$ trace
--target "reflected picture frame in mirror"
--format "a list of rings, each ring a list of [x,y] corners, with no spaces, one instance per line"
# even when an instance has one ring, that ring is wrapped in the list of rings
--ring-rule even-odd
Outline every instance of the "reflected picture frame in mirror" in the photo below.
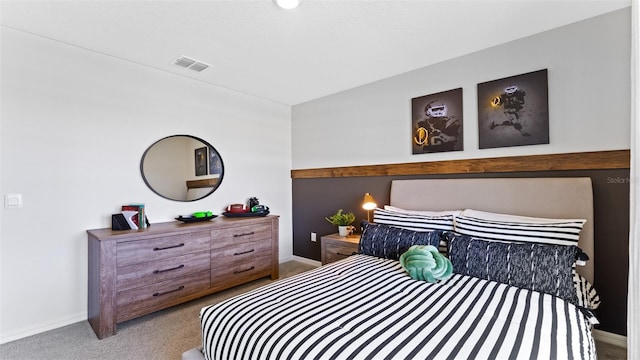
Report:
[[[150,190],[162,197],[169,200],[185,202],[200,200],[212,194],[221,185],[224,175],[224,164],[220,153],[207,141],[192,135],[171,135],[158,140],[148,147],[142,156],[140,163],[140,169],[143,180]],[[202,155],[206,153],[207,160],[205,165],[206,171],[196,168],[197,157]]]

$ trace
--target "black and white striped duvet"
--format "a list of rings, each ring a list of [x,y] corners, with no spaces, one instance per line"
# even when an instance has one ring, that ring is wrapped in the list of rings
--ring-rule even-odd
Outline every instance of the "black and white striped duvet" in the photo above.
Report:
[[[455,275],[449,280],[434,284],[413,280],[403,271],[398,262],[364,255],[355,255],[341,261],[271,284],[259,289],[202,309],[201,316],[204,353],[207,359],[455,359],[594,359],[596,355],[589,325],[577,307],[556,297],[467,276]]]

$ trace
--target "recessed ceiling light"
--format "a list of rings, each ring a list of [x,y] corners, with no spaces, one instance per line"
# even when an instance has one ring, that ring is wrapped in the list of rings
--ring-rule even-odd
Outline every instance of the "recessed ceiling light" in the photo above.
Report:
[[[281,8],[290,10],[291,9],[295,9],[299,4],[299,0],[274,0],[275,3]]]

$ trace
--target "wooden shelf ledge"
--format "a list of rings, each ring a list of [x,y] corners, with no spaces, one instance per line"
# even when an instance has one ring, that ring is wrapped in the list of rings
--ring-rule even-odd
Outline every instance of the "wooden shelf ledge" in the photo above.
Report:
[[[572,170],[617,169],[628,169],[630,165],[630,150],[605,151],[519,156],[423,162],[372,165],[291,170],[291,179],[369,176],[440,174],[496,173],[513,172]]]
[[[186,181],[187,187],[189,189],[200,188],[215,187],[218,182],[218,178],[212,178],[208,179],[196,180]]]

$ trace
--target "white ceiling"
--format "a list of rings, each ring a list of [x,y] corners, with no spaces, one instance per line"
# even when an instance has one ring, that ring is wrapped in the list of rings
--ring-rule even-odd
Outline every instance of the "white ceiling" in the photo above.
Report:
[[[296,10],[284,10],[275,6],[271,0],[264,0],[84,1],[15,1],[1,0],[0,5],[1,25],[204,82],[289,105],[293,105],[402,73],[631,5],[631,0],[302,0]],[[182,54],[213,66],[199,73],[173,65],[173,61]]]

